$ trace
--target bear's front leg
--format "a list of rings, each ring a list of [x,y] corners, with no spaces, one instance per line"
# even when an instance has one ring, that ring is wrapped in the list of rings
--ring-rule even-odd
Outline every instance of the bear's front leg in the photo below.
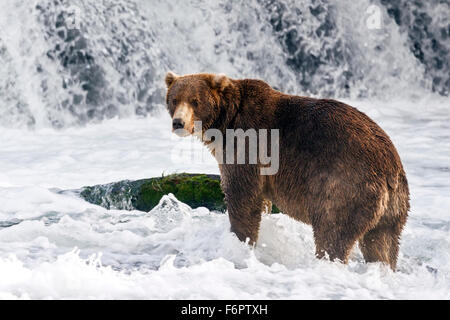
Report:
[[[238,165],[234,166],[227,166],[227,168],[222,168],[222,186],[225,196],[231,227],[231,231],[235,233],[240,240],[244,242],[248,241],[249,245],[254,245],[258,238],[259,229],[262,213],[264,209],[264,199],[262,195],[261,180],[256,170],[253,166],[245,165]]]
[[[258,238],[259,229],[263,207],[262,200],[253,203],[247,202],[235,202],[231,199],[228,206],[228,210],[231,227],[231,231],[234,232],[241,241],[246,242],[248,238],[249,245],[254,245]]]

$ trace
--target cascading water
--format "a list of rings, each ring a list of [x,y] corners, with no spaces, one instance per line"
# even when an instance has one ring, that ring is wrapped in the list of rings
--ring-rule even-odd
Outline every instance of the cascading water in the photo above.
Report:
[[[223,72],[233,77],[252,77],[264,79],[278,89],[292,93],[341,98],[347,97],[384,99],[399,95],[424,94],[432,91],[447,96],[450,85],[449,65],[450,57],[450,7],[447,2],[436,0],[430,2],[414,1],[365,0],[361,1],[293,0],[207,1],[81,0],[3,0],[0,16],[0,125],[9,127],[32,126],[64,127],[118,116],[145,115],[160,108],[164,102],[163,76],[169,68],[179,73],[198,72]]]

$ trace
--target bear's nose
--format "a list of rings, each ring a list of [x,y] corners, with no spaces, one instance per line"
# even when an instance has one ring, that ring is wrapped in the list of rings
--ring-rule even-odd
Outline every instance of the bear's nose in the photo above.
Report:
[[[173,121],[172,126],[174,130],[179,129],[185,128],[184,127],[184,121],[181,120],[183,119],[177,118],[173,119]]]

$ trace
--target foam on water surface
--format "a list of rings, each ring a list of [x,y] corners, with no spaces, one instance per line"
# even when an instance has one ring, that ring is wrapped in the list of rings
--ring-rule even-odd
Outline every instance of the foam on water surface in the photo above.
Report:
[[[441,137],[450,134],[449,119],[441,100],[434,101],[394,102],[389,105],[366,101],[348,102],[366,112],[386,130],[398,148],[406,169],[410,184],[412,209],[403,234],[397,273],[393,273],[386,267],[377,263],[365,264],[359,249],[355,248],[348,265],[315,260],[312,228],[282,215],[263,215],[258,245],[253,250],[240,242],[229,230],[228,216],[201,208],[193,209],[167,194],[151,212],[108,210],[88,203],[70,193],[60,193],[59,190],[120,180],[126,178],[137,179],[179,171],[218,173],[212,156],[205,162],[172,162],[173,146],[178,144],[195,154],[205,148],[194,142],[171,137],[167,124],[171,121],[165,114],[147,119],[112,120],[78,129],[21,131],[1,128],[0,155],[1,181],[0,192],[0,297],[5,298],[227,298],[233,299],[316,298],[346,299],[361,298],[439,298],[448,299],[450,295],[450,217],[450,173],[447,167],[450,157],[450,143]]]

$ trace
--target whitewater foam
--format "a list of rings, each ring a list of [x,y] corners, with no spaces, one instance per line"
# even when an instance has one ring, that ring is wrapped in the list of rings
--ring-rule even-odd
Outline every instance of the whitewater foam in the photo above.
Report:
[[[201,208],[193,209],[168,195],[150,212],[110,210],[90,204],[70,193],[60,193],[60,189],[72,189],[87,185],[130,179],[139,179],[179,171],[218,173],[217,166],[212,156],[205,162],[172,163],[170,155],[173,145],[180,142],[195,153],[205,148],[187,140],[172,140],[169,117],[165,114],[147,119],[114,119],[82,128],[23,130],[0,128],[0,173],[0,294],[0,298],[106,298],[110,299],[141,298],[196,299],[200,298],[245,299],[309,298],[352,299],[376,298],[381,299],[450,298],[450,217],[449,140],[442,138],[450,135],[449,116],[445,111],[445,101],[435,97],[426,101],[379,103],[365,101],[349,102],[366,112],[384,128],[397,146],[410,182],[412,208],[402,239],[397,273],[392,273],[388,268],[377,263],[365,264],[358,247],[354,248],[348,265],[317,260],[314,256],[314,242],[311,228],[284,215],[263,215],[258,245],[253,250],[241,242],[229,230],[228,216]]]

